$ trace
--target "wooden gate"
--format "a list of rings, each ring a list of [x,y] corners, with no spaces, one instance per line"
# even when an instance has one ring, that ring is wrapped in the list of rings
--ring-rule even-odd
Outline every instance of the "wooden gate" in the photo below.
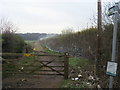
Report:
[[[68,63],[69,58],[67,54],[62,55],[58,54],[53,54],[55,55],[51,54],[42,54],[38,52],[37,52],[33,54],[28,53],[30,54],[26,53],[25,54],[9,53],[3,53],[2,56],[7,56],[5,55],[10,56],[24,56],[28,57],[31,56],[35,57],[32,59],[34,59],[34,63],[33,63],[29,65],[20,65],[21,71],[19,72],[13,72],[17,74],[21,74],[36,75],[60,75],[64,76],[65,79],[68,79],[68,66],[69,68]]]

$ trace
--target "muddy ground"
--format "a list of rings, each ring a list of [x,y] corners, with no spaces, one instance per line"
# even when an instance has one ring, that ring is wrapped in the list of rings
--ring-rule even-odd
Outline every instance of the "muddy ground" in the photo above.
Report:
[[[2,83],[3,83],[3,88],[59,88],[61,85],[64,79],[64,77],[60,75],[27,75],[23,74],[19,75],[16,74],[8,78],[4,79]],[[35,47],[37,51],[42,51],[41,54],[44,54],[44,49],[40,46],[39,42],[35,42],[33,46]],[[54,59],[46,56],[43,57],[36,58],[39,60],[49,60]],[[59,63],[54,63],[54,62],[50,65],[56,65],[54,64],[59,65],[61,65],[61,63],[57,64]],[[44,69],[43,67],[42,69]]]

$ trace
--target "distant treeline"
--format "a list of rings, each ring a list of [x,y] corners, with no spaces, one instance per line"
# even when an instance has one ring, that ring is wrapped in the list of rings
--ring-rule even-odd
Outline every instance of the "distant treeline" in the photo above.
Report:
[[[37,40],[41,38],[46,37],[47,34],[45,33],[29,33],[21,34],[23,33],[18,33],[19,37],[20,36],[25,40]]]
[[[40,33],[23,33],[25,34],[21,33],[16,33],[23,38],[25,40],[37,40],[47,37],[54,35],[57,35],[55,34]]]

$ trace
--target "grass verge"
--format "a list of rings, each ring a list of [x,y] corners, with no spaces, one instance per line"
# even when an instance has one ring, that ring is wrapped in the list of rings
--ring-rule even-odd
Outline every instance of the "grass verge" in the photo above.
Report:
[[[22,59],[18,60],[5,60],[5,61],[2,65],[2,78],[4,79],[14,75],[17,73],[20,73],[18,72],[22,69],[20,68],[24,66],[21,65],[27,65],[25,66],[34,64],[35,60],[34,58],[36,57],[32,56],[29,56],[31,57],[23,57]]]
[[[35,62],[34,58],[36,58],[34,56],[30,56],[28,57],[23,57],[23,58],[19,63],[22,65],[30,65],[34,63]]]
[[[18,66],[16,65],[16,61],[12,60],[7,61],[9,60],[5,60],[5,63],[2,64],[2,78],[4,79],[9,77],[13,75],[14,73],[18,71]]]
[[[89,77],[86,75],[87,68],[88,69],[90,69],[88,71],[92,69],[91,66],[92,68],[92,62],[91,61],[87,59],[82,57],[81,58],[71,57],[73,58],[69,58],[70,73],[70,75],[68,76],[70,76],[68,80],[64,80],[61,86],[61,88],[90,88],[91,86],[87,84],[89,83],[87,78]],[[74,77],[74,79],[78,77],[78,74],[81,74],[82,76],[83,77],[78,80],[73,80]],[[72,75],[71,72],[71,71],[73,71]],[[81,71],[83,72],[80,72]]]
[[[46,52],[50,54],[59,54],[61,53],[50,50],[46,47],[44,45],[40,45],[43,47],[44,51],[45,52]]]
[[[69,64],[71,68],[76,69],[77,69],[78,66],[83,68],[84,67],[90,63],[91,62],[87,59],[80,57],[82,58],[78,58],[72,57],[74,58],[69,58]]]

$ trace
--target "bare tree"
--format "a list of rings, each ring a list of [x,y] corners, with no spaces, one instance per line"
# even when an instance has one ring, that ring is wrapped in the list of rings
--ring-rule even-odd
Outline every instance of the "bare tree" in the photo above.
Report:
[[[3,18],[1,19],[0,20],[0,30],[2,37],[1,41],[2,39],[1,43],[2,41],[2,52],[9,52],[13,53],[18,52],[22,52],[25,42],[24,44],[24,40],[22,40],[22,38],[15,34],[15,33],[17,29],[17,28],[12,22],[8,21],[8,19]]]
[[[113,5],[113,3],[108,2],[110,3],[104,3],[103,8],[104,8],[103,11],[102,15],[103,19],[102,23],[104,24],[102,25],[108,25],[113,23],[112,17],[110,17],[106,14],[108,14],[108,9],[111,8],[109,7]]]
[[[112,18],[113,17],[108,17],[107,12],[110,7],[111,6],[115,3],[111,3],[109,2],[107,3],[103,3],[103,8],[102,12],[103,10],[102,15],[102,26],[112,24],[113,23]],[[90,19],[92,26],[93,27],[97,27],[97,15],[93,15],[92,19],[91,17]],[[103,26],[102,28],[104,28]]]
[[[18,28],[14,25],[13,24],[13,23],[4,18],[3,18],[1,19],[0,20],[0,33],[5,33],[6,32],[11,33],[15,33],[17,29]]]

